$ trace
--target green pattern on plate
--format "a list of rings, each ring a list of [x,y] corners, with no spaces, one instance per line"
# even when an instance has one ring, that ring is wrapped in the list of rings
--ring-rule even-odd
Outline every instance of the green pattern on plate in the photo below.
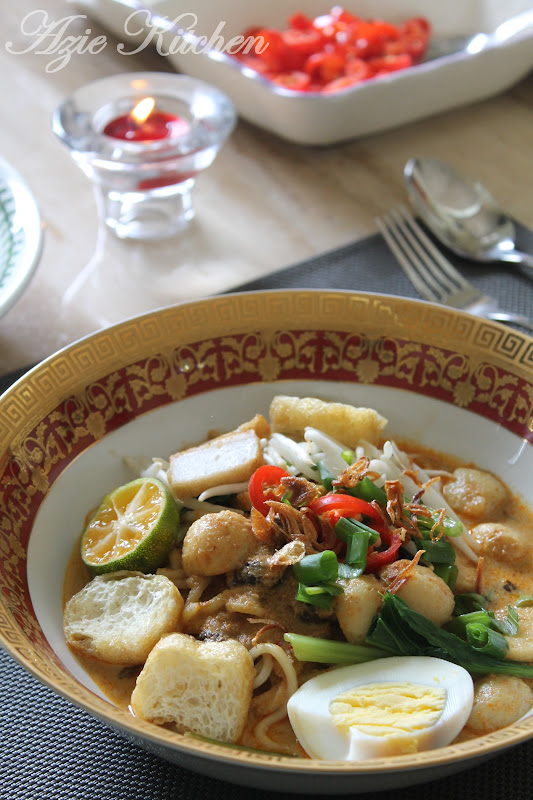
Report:
[[[24,229],[14,230],[14,226],[15,206],[13,196],[10,189],[0,178],[0,289],[4,288],[14,269],[16,263],[16,259],[20,252],[24,243]]]

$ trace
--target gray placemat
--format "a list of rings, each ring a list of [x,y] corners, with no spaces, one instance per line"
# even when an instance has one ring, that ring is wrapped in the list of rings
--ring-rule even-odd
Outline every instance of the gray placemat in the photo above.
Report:
[[[0,800],[188,800],[265,800],[269,798],[297,798],[295,794],[279,794],[236,786],[185,770],[161,760],[130,743],[118,734],[42,685],[0,649]],[[412,297],[418,296],[396,263],[378,234],[238,287],[234,290],[301,288],[343,289],[382,292]],[[528,800],[533,797],[533,741],[508,750],[504,754],[448,778],[401,790],[379,793],[378,798],[400,800],[426,800],[428,795],[437,800]],[[469,279],[487,293],[495,295],[511,310],[533,315],[533,280],[517,271],[500,267],[483,268],[455,259]],[[533,253],[533,234],[519,226],[520,246]],[[0,393],[24,372],[20,370],[0,379]],[[375,798],[376,794],[360,794],[360,800]]]

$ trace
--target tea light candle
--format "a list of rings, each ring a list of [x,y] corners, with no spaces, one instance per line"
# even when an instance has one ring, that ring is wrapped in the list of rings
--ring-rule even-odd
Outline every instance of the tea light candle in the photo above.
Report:
[[[190,130],[190,125],[186,120],[173,114],[157,109],[153,98],[147,97],[137,103],[130,113],[115,118],[106,124],[103,130],[104,134],[113,138],[134,142],[147,142],[170,138],[174,139],[187,134]]]
[[[52,123],[54,132],[67,146],[73,158],[95,185],[99,213],[104,223],[120,238],[137,239],[159,239],[184,231],[195,214],[192,193],[197,175],[209,167],[235,125],[236,113],[232,101],[222,92],[206,83],[184,75],[152,72],[141,72],[111,76],[80,87],[55,110]]]

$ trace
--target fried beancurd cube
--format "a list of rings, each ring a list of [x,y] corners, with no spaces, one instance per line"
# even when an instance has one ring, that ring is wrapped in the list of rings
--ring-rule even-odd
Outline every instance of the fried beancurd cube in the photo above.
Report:
[[[181,732],[189,732],[227,742],[237,742],[244,728],[252,696],[254,675],[253,659],[244,645],[234,640],[210,642],[198,642],[190,635],[175,633],[162,638],[151,652],[138,678],[131,697],[131,704],[134,715],[157,724],[174,723]]]
[[[300,440],[303,439],[305,428],[309,426],[319,430],[348,447],[356,447],[362,439],[376,445],[387,420],[374,409],[353,406],[338,402],[328,402],[315,398],[307,397],[301,398],[282,395],[277,395],[272,400],[269,413],[272,430]]]

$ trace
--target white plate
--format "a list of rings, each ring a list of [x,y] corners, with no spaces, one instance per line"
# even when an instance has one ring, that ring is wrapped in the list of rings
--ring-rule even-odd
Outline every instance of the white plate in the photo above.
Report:
[[[30,189],[18,173],[4,160],[0,158],[0,318],[12,307],[22,294],[31,280],[39,261],[42,249],[42,231],[40,214]]]
[[[369,81],[334,95],[289,92],[271,84],[219,50],[198,47],[196,51],[171,53],[167,57],[177,70],[211,83],[229,94],[242,118],[298,144],[325,145],[382,131],[494,95],[508,88],[529,72],[533,66],[533,11],[528,0],[509,0],[505,3],[488,0],[449,0],[445,4],[429,0],[413,0],[409,3],[400,3],[396,0],[347,0],[343,5],[363,17],[384,19],[394,22],[413,16],[426,16],[433,28],[432,41],[437,45],[447,37],[488,34],[475,39],[468,50],[458,51],[382,78]],[[307,0],[303,3],[292,0],[235,0],[221,4],[208,0],[147,0],[143,3],[128,0],[76,0],[76,4],[119,38],[119,52],[127,53],[155,46],[164,55],[181,44],[174,30],[157,37],[150,35],[149,21],[153,24],[157,16],[181,23],[197,36],[206,36],[208,41],[218,28],[225,42],[251,25],[285,26],[289,15],[300,9],[310,16],[326,12],[335,3],[324,0]],[[152,9],[153,14],[138,11],[140,5]],[[128,70],[128,59],[124,54],[124,67]]]

